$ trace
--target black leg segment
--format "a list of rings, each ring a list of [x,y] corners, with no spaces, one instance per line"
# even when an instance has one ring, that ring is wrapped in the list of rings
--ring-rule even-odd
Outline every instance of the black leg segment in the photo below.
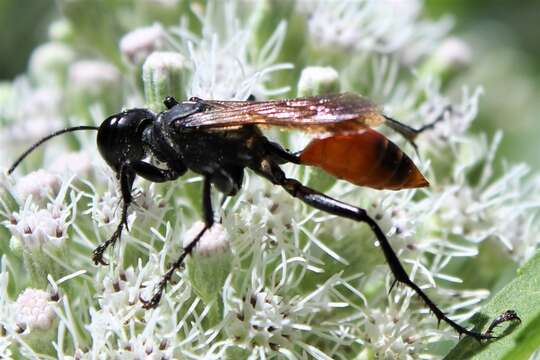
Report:
[[[203,194],[202,198],[203,202],[203,208],[204,226],[194,239],[186,246],[184,247],[183,251],[176,261],[172,264],[163,276],[157,286],[153,296],[150,300],[140,299],[145,309],[155,308],[159,303],[162,296],[163,292],[175,271],[181,267],[185,259],[193,250],[206,231],[214,224],[214,217],[211,200],[211,183],[209,178],[205,177],[203,185]]]
[[[160,183],[175,180],[184,174],[187,170],[186,168],[178,169],[162,169],[155,166],[149,163],[142,161],[133,161],[129,163],[129,165],[133,172],[145,179],[152,182]]]
[[[135,179],[135,174],[127,162],[121,166],[118,176],[120,184],[122,197],[122,212],[120,221],[113,235],[107,240],[94,249],[92,259],[95,264],[108,265],[103,258],[103,255],[107,248],[112,245],[113,246],[120,238],[124,227],[124,225],[129,232],[127,221],[128,209],[132,201],[132,196],[131,194],[133,183]]]
[[[132,201],[132,189],[135,178],[138,175],[152,182],[164,182],[176,179],[187,171],[185,168],[181,169],[161,169],[153,165],[143,161],[134,161],[130,162],[125,162],[121,167],[118,173],[118,177],[122,196],[122,209],[121,220],[112,236],[106,241],[99,245],[93,252],[93,263],[98,264],[107,265],[103,258],[103,254],[109,246],[113,245],[120,239],[124,226],[129,232],[127,220],[128,209]]]
[[[337,200],[307,187],[303,185],[298,181],[294,179],[286,178],[279,166],[267,160],[263,160],[254,170],[275,184],[281,186],[290,194],[294,197],[313,207],[328,213],[360,222],[366,223],[374,234],[380,244],[382,252],[389,266],[396,281],[404,284],[409,287],[420,296],[427,306],[435,315],[439,322],[444,321],[460,334],[466,334],[478,340],[491,339],[497,338],[489,332],[482,333],[469,330],[450,319],[427,295],[419,286],[410,279],[408,275],[391,246],[386,236],[377,223],[369,216],[365,210]],[[503,321],[499,321],[495,326]]]

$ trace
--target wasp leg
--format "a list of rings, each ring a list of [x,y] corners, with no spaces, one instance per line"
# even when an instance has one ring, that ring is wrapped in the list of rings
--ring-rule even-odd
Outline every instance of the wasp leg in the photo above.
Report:
[[[122,204],[123,202],[121,217],[120,221],[113,235],[107,240],[94,249],[92,259],[95,264],[107,265],[103,258],[103,254],[108,247],[115,244],[118,239],[120,239],[124,226],[127,228],[127,214],[130,203],[131,205],[132,199],[131,192],[133,183],[135,179],[135,173],[130,168],[128,163],[126,163],[121,166],[118,177],[119,178],[122,197]]]
[[[489,326],[485,334],[492,335],[493,331],[496,327],[502,323],[510,321],[515,322],[521,323],[521,319],[514,310],[508,310],[503,313],[495,318]]]
[[[451,112],[452,110],[451,106],[446,106],[441,113],[436,119],[429,123],[424,125],[417,129],[409,126],[394,119],[384,115],[386,120],[385,124],[392,129],[397,132],[405,138],[416,150],[417,146],[415,142],[416,137],[423,132],[434,128],[436,124],[445,119],[447,112]]]
[[[269,141],[265,145],[265,149],[275,162],[279,164],[289,163],[300,164],[300,157],[295,154],[285,149],[279,144],[275,142]]]
[[[169,268],[163,276],[158,284],[152,297],[150,300],[146,300],[139,298],[142,303],[144,308],[147,309],[155,308],[159,304],[162,294],[175,271],[181,267],[185,259],[193,250],[206,231],[214,224],[214,217],[211,200],[211,183],[209,177],[205,177],[203,187],[203,209],[204,221],[205,223],[203,228],[197,235],[188,245],[184,247],[182,254],[178,258]]]
[[[138,175],[153,182],[163,182],[176,179],[187,171],[185,169],[173,170],[160,169],[152,165],[142,161],[127,162],[122,165],[119,174],[120,185],[122,196],[122,210],[121,219],[115,231],[111,237],[96,248],[93,252],[93,263],[98,264],[107,265],[103,258],[103,254],[109,246],[113,245],[120,239],[124,226],[129,232],[127,220],[128,209],[132,201],[132,195],[131,195],[133,183],[136,175]]]
[[[185,166],[178,167],[174,169],[162,169],[143,161],[133,161],[129,163],[130,167],[136,174],[149,181],[158,183],[170,181],[175,180],[186,173],[187,169]]]
[[[497,338],[489,333],[484,334],[467,329],[450,319],[425,293],[419,286],[410,279],[408,275],[391,246],[384,233],[379,226],[367,213],[364,209],[339,201],[305,186],[298,181],[294,179],[287,178],[278,165],[268,160],[262,160],[260,164],[252,168],[256,172],[269,180],[273,183],[282,187],[290,194],[294,197],[313,207],[328,213],[356,221],[365,223],[369,226],[376,237],[381,247],[384,256],[396,280],[411,288],[419,296],[420,296],[427,306],[435,315],[439,322],[444,321],[460,334],[466,334],[478,340],[493,339]]]

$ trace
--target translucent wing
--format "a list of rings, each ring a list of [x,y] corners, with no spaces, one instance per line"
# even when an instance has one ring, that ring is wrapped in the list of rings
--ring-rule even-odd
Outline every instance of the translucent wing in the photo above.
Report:
[[[318,96],[286,100],[266,101],[212,101],[201,100],[207,107],[206,111],[193,114],[181,120],[178,125],[187,128],[216,128],[231,127],[252,124],[296,128],[306,131],[341,131],[349,129],[356,129],[363,126],[375,126],[385,121],[376,106],[369,100],[353,93],[344,93],[332,95]]]

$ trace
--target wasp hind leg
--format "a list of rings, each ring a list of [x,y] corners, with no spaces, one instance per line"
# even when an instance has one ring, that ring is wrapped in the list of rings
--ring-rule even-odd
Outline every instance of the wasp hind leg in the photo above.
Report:
[[[279,164],[290,163],[299,164],[301,163],[300,158],[296,153],[292,153],[287,149],[284,148],[279,144],[275,142],[269,141],[265,145],[265,150],[271,157],[273,161]]]
[[[495,320],[499,322],[489,327],[490,331],[483,333],[469,330],[450,319],[427,295],[417,284],[410,279],[408,275],[391,246],[386,236],[379,226],[367,213],[364,209],[339,201],[305,186],[295,179],[287,178],[277,164],[266,159],[261,161],[258,167],[253,168],[257,173],[266,178],[276,185],[280,186],[284,189],[291,195],[309,205],[322,211],[355,221],[366,223],[377,238],[386,261],[396,281],[401,283],[412,289],[424,302],[427,306],[435,315],[439,322],[444,321],[460,334],[464,334],[479,340],[494,339],[498,337],[492,335],[493,327],[503,322],[512,320],[512,318]]]

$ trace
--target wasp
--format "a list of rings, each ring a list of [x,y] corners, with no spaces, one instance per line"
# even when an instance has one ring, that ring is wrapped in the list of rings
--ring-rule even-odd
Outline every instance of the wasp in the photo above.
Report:
[[[377,222],[363,209],[338,200],[308,187],[297,180],[286,176],[280,165],[288,163],[318,167],[338,178],[357,185],[378,189],[396,190],[426,187],[429,183],[410,158],[395,144],[372,127],[385,124],[402,135],[413,144],[417,135],[435,125],[444,115],[419,129],[415,129],[384,115],[373,102],[366,98],[352,93],[337,94],[271,101],[232,101],[206,100],[195,97],[179,102],[171,96],[163,100],[166,110],[157,114],[145,108],[129,109],[113,115],[104,120],[100,126],[80,126],[63,129],[40,140],[19,157],[8,171],[10,174],[29,153],[49,139],[68,132],[83,130],[97,130],[97,148],[105,161],[114,171],[119,182],[122,199],[121,219],[113,235],[93,251],[94,264],[107,264],[103,258],[105,250],[119,240],[127,222],[128,210],[133,201],[132,190],[134,180],[138,176],[152,182],[161,183],[175,180],[190,170],[203,176],[202,199],[204,227],[187,246],[163,276],[149,300],[141,299],[145,308],[155,308],[159,303],[163,292],[173,274],[177,270],[215,220],[211,196],[212,188],[217,189],[226,198],[236,195],[241,189],[245,170],[249,169],[310,206],[331,214],[367,224],[377,239],[395,280],[411,288],[425,303],[438,319],[445,322],[460,334],[468,335],[479,340],[496,338],[492,334],[493,327],[504,321],[519,320],[518,314],[497,318],[487,332],[482,333],[467,329],[449,318],[408,275]],[[310,143],[300,152],[292,153],[266,137],[260,128],[269,126],[304,131],[314,135]]]

